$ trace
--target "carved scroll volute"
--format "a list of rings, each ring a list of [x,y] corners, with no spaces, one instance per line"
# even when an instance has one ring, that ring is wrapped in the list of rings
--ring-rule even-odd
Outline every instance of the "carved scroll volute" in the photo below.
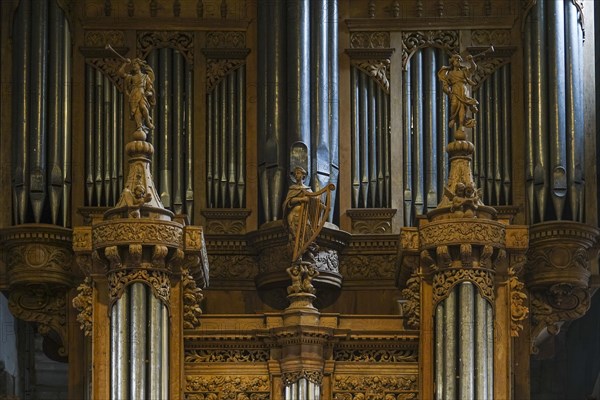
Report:
[[[530,247],[527,254],[528,262],[525,274],[526,281],[531,297],[532,331],[532,353],[536,351],[544,332],[553,335],[558,333],[563,322],[579,318],[585,314],[590,307],[591,291],[590,293],[591,261],[597,251],[595,247],[600,230],[594,227],[576,222],[564,221],[553,221],[534,225],[530,230]]]

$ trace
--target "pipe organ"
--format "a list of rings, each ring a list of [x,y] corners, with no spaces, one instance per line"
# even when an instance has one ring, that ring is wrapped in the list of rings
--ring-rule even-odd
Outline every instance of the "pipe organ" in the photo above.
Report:
[[[0,194],[6,213],[0,215],[0,284],[12,315],[35,326],[53,360],[68,363],[69,398],[355,400],[536,398],[530,382],[535,363],[561,333],[589,310],[598,279],[597,139],[595,133],[595,37],[593,15],[576,0],[413,1],[353,0],[225,1],[167,0],[9,0],[0,2],[0,76],[8,88],[0,100],[2,182],[8,185]],[[294,257],[295,213],[310,198],[324,207],[305,208],[302,215],[327,208],[327,215],[309,215],[303,228],[303,254]],[[24,396],[24,382],[9,395]],[[16,379],[27,383],[26,369]]]

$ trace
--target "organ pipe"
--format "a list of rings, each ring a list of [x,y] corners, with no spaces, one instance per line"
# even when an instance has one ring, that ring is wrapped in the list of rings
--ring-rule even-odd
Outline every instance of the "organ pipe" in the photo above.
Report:
[[[184,89],[186,76],[184,67],[185,61],[182,55],[175,53],[172,60],[173,76],[173,87],[172,91],[173,113],[172,122],[173,132],[173,153],[172,161],[173,165],[172,182],[172,187],[173,211],[177,214],[182,214],[184,211],[184,200],[185,196],[184,189],[185,180],[184,171],[184,164],[186,151],[185,144],[185,123],[184,119],[185,111],[185,104]]]
[[[411,226],[413,220],[412,183],[412,168],[413,164],[412,157],[413,140],[412,117],[412,72],[411,63],[407,63],[405,71],[403,71],[402,98],[404,99],[403,104],[403,113],[404,117],[403,124],[403,156],[404,164],[402,169],[404,173],[403,176],[404,188],[403,192],[404,200],[404,226]]]
[[[158,137],[158,144],[156,153],[159,157],[154,161],[158,163],[158,182],[155,182],[157,186],[159,195],[163,205],[167,208],[172,208],[172,197],[171,188],[173,152],[172,143],[172,137],[173,133],[172,128],[173,121],[172,98],[172,84],[173,80],[172,73],[172,49],[166,48],[162,48],[158,50],[158,63],[159,67],[158,72],[157,90],[158,96],[158,117],[155,133]]]

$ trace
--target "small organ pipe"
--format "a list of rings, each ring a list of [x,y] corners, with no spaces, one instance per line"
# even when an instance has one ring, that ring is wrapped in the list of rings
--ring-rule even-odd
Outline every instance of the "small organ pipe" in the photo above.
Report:
[[[501,85],[502,95],[502,122],[501,126],[502,144],[502,173],[503,195],[503,204],[507,205],[512,204],[511,193],[512,179],[511,162],[511,153],[512,155],[510,138],[511,132],[511,120],[510,116],[511,98],[510,69],[510,65],[506,65],[501,68],[500,74],[502,83]]]
[[[413,161],[412,157],[413,141],[412,97],[412,71],[412,62],[407,62],[406,69],[403,73],[404,78],[402,88],[403,108],[404,120],[403,118],[404,132],[403,160],[405,164],[402,169],[404,173],[403,177],[404,191],[403,189],[404,217],[404,226],[412,226],[413,217],[412,213],[413,209],[412,188],[412,177]]]
[[[437,207],[438,200],[437,191],[437,139],[436,125],[437,119],[436,88],[436,81],[435,54],[433,47],[429,47],[422,50],[423,56],[423,92],[423,146],[425,173],[424,189],[426,193],[426,207],[427,211],[431,210]]]
[[[110,206],[110,201],[111,171],[113,161],[111,157],[113,148],[112,139],[113,132],[112,131],[112,97],[111,84],[107,76],[103,74],[102,85],[102,89],[103,105],[102,109],[103,141],[102,146],[104,147],[102,167],[102,189],[105,206]]]
[[[94,93],[95,71],[90,65],[86,65],[85,70],[86,90],[85,97],[86,95],[85,105],[86,109],[85,122],[85,155],[86,197],[87,205],[90,206],[93,204],[94,186],[94,173],[95,169],[94,156],[94,138],[95,134],[94,125]]]
[[[72,141],[71,120],[71,93],[73,78],[72,78],[71,55],[71,36],[68,22],[63,14],[64,25],[63,34],[63,51],[62,55],[63,65],[63,75],[62,79],[63,91],[62,103],[63,115],[62,114],[63,123],[62,127],[63,143],[62,157],[63,183],[62,206],[62,226],[69,227],[71,220],[71,172],[72,166],[71,145]]]
[[[237,143],[240,150],[237,153],[237,157],[236,161],[237,165],[237,197],[239,202],[238,207],[245,207],[245,202],[246,194],[245,190],[246,184],[245,180],[246,162],[246,69],[244,64],[236,72],[237,100],[237,119],[236,123],[237,129]]]
[[[104,128],[103,109],[104,105],[103,98],[103,75],[101,71],[96,70],[95,75],[95,108],[94,112],[95,130],[94,134],[95,164],[94,166],[95,172],[94,176],[96,204],[99,205],[104,205],[102,199],[104,160],[104,135],[105,133]]]
[[[168,48],[159,48],[158,62],[159,66],[158,93],[163,94],[159,97],[158,112],[160,119],[160,129],[156,130],[158,137],[158,150],[156,154],[159,164],[158,171],[159,175],[158,190],[163,205],[169,209],[172,205],[171,181],[172,167],[172,138],[173,134],[172,127],[172,103],[171,99],[172,85],[172,56],[173,50]]]
[[[226,77],[227,87],[227,100],[226,109],[227,117],[226,124],[227,128],[225,137],[228,144],[227,182],[228,202],[225,204],[235,208],[237,200],[236,197],[237,192],[236,187],[237,182],[236,155],[234,149],[240,150],[240,148],[236,142],[237,137],[236,132],[236,117],[237,107],[236,99],[237,95],[236,84],[236,71],[228,73],[230,74]]]
[[[352,197],[352,206],[356,208],[359,207],[360,181],[360,117],[359,100],[360,96],[359,79],[359,73],[360,73],[356,67],[351,67],[351,114],[352,118],[351,131],[351,149],[353,159],[351,165]]]
[[[359,105],[359,116],[360,120],[359,129],[360,144],[358,149],[360,153],[360,186],[359,207],[366,208],[367,204],[369,185],[369,173],[368,169],[369,145],[368,131],[369,127],[368,114],[369,109],[368,104],[368,89],[365,74],[359,73],[359,88],[360,92]]]
[[[366,134],[368,145],[368,149],[367,158],[369,187],[368,188],[368,197],[365,201],[367,207],[376,207],[376,201],[378,177],[377,170],[378,161],[377,160],[378,156],[377,151],[378,143],[376,119],[377,114],[376,99],[376,89],[374,80],[366,77],[367,83],[367,108],[368,122]]]
[[[413,124],[413,143],[414,148],[413,167],[414,182],[413,189],[413,200],[415,208],[415,214],[418,215],[425,213],[424,204],[425,200],[424,185],[424,151],[423,132],[424,128],[423,123],[423,87],[422,52],[418,51],[413,55],[411,68],[413,74],[411,79],[413,98],[412,118]]]
[[[214,197],[215,175],[214,176],[215,163],[214,159],[215,155],[214,149],[215,145],[215,123],[213,106],[214,107],[213,91],[208,93],[207,94],[206,108],[207,122],[206,127],[207,143],[207,147],[206,151],[207,155],[207,203],[208,207],[217,207]]]
[[[218,141],[219,155],[219,188],[220,192],[219,194],[221,201],[221,207],[225,207],[227,200],[228,179],[227,174],[228,153],[227,136],[228,131],[227,128],[228,117],[227,112],[227,80],[223,79],[219,84],[218,91],[219,89],[220,127],[218,133],[221,140]]]
[[[500,205],[502,186],[501,166],[500,164],[502,160],[501,156],[502,146],[502,139],[503,133],[501,128],[502,114],[501,101],[502,103],[502,94],[500,91],[500,73],[498,71],[491,76],[492,82],[492,99],[494,105],[493,110],[493,137],[494,141],[493,162],[494,196],[490,196],[490,204]],[[491,200],[493,197],[494,201]]]

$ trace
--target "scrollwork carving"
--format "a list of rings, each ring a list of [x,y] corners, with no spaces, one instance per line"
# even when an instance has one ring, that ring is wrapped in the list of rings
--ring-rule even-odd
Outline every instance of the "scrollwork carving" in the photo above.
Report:
[[[368,75],[384,90],[386,94],[389,94],[390,78],[390,65],[391,63],[389,59],[384,59],[382,60],[352,60],[352,65]]]
[[[510,30],[503,29],[501,30],[473,30],[471,33],[471,37],[474,45],[511,45],[511,34]]]
[[[402,62],[403,67],[406,67],[408,61],[413,54],[419,49],[425,47],[436,47],[444,49],[449,53],[457,53],[459,46],[459,36],[458,31],[425,31],[407,32],[403,34],[403,45]]]
[[[193,38],[193,34],[188,32],[166,31],[149,31],[139,33],[137,39],[138,57],[141,59],[145,59],[152,50],[166,47],[173,48],[181,53],[189,64],[193,64],[194,57]]]
[[[429,224],[420,230],[420,239],[421,245],[425,247],[436,246],[443,244],[480,243],[485,243],[490,244],[497,248],[504,247],[505,241],[505,228],[502,224],[489,221],[483,222],[468,221],[462,222],[456,222],[451,223]]]
[[[515,337],[519,336],[519,332],[523,329],[522,321],[526,319],[529,314],[529,310],[527,306],[527,296],[524,283],[520,281],[514,269],[509,267],[509,284],[510,296],[511,318],[511,336]]]
[[[78,310],[77,320],[80,324],[80,329],[84,332],[85,336],[91,336],[92,332],[92,310],[93,312],[92,303],[92,297],[93,289],[91,285],[91,277],[86,277],[83,283],[80,284],[77,289],[78,294],[72,301],[73,307]]]
[[[285,385],[290,385],[296,382],[302,378],[304,378],[311,382],[315,383],[320,385],[322,381],[323,376],[323,372],[319,370],[309,370],[303,369],[300,371],[286,372],[282,373],[282,380]]]
[[[490,271],[479,269],[450,268],[437,272],[433,278],[433,298],[434,306],[447,297],[452,289],[459,283],[465,281],[470,281],[478,288],[481,296],[493,305],[494,303],[494,292],[493,277]]]
[[[185,363],[231,363],[246,362],[250,363],[261,362],[267,362],[269,359],[269,351],[265,349],[193,349],[185,351]]]
[[[165,272],[154,270],[141,269],[137,270],[116,270],[108,274],[109,293],[111,305],[121,297],[126,286],[134,282],[142,282],[149,285],[154,295],[168,307],[170,306],[170,288],[171,288],[169,276]]]
[[[207,94],[213,91],[221,80],[227,75],[236,69],[240,68],[243,65],[245,65],[245,60],[239,59],[208,59],[206,65],[206,78]]]
[[[254,257],[241,255],[220,255],[216,256],[209,256],[210,272],[210,279],[241,279],[245,280],[250,279],[254,279],[258,273],[258,269],[257,262]]]
[[[353,255],[341,258],[340,273],[347,279],[393,279],[395,270],[395,255],[373,255],[369,256],[365,255]]]
[[[510,59],[500,58],[487,58],[478,62],[477,66],[478,66],[477,70],[473,73],[472,79],[474,83],[473,88],[474,91],[478,89],[485,80],[489,77],[496,71],[505,65],[509,63]]]
[[[93,241],[95,245],[102,245],[106,246],[132,243],[154,243],[178,248],[182,246],[183,236],[183,232],[180,226],[163,223],[149,222],[142,222],[137,219],[134,223],[129,222],[102,224],[93,227]]]
[[[412,349],[341,349],[334,351],[334,361],[358,362],[379,363],[390,363],[413,362],[418,361],[416,351]]]
[[[89,47],[94,47],[103,48],[109,44],[114,47],[122,47],[126,45],[125,38],[125,33],[122,31],[111,30],[107,31],[101,30],[102,31],[97,31],[86,31],[84,35],[84,46]]]
[[[245,48],[246,44],[246,36],[245,32],[234,31],[230,32],[220,31],[216,31],[212,32],[207,32],[206,37],[206,48]]]
[[[86,63],[90,65],[104,74],[115,86],[120,92],[124,92],[124,81],[118,72],[122,64],[122,60],[111,58],[86,58]]]

